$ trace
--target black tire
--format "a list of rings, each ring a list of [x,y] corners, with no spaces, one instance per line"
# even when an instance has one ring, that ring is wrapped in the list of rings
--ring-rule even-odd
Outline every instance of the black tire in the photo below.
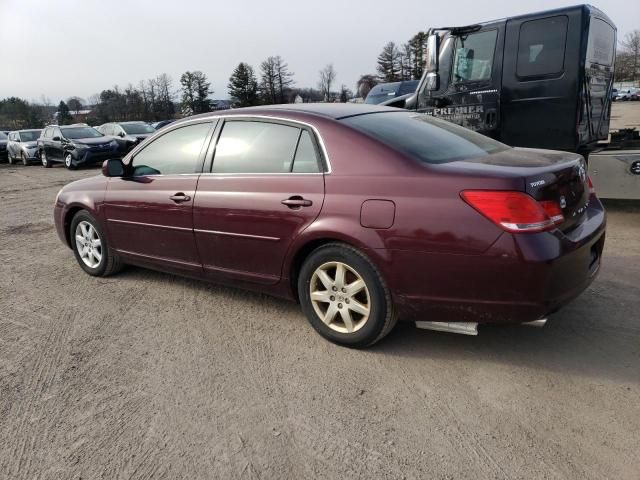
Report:
[[[305,260],[300,270],[297,283],[299,300],[304,313],[315,330],[327,339],[337,344],[349,347],[357,348],[369,346],[380,340],[390,332],[396,323],[396,319],[390,293],[380,273],[367,256],[355,248],[345,244],[337,243],[330,243],[322,246],[313,251]],[[325,324],[316,312],[311,301],[311,281],[314,273],[320,266],[332,262],[340,262],[355,270],[364,281],[369,294],[370,310],[369,317],[360,329],[351,333],[341,333],[331,328]]]
[[[22,163],[24,166],[28,166],[29,164],[29,162],[24,152],[21,152],[21,157]]]
[[[65,155],[64,163],[66,168],[70,170],[75,170],[76,168],[76,166],[73,161],[73,157],[70,152]]]
[[[109,247],[103,230],[99,222],[87,211],[81,210],[75,214],[71,222],[69,233],[71,242],[71,248],[78,263],[85,272],[93,276],[107,277],[118,272],[123,268],[123,263],[120,258]],[[75,240],[75,234],[78,224],[84,221],[89,223],[96,231],[100,240],[101,246],[101,259],[98,265],[93,268],[86,264],[82,259]]]
[[[41,162],[44,168],[50,168],[52,167],[52,163],[48,158],[45,152],[41,150],[40,155]]]

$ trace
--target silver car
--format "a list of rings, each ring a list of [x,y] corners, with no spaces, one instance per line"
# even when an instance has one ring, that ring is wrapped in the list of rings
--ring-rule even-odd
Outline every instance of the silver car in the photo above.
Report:
[[[7,149],[8,160],[11,165],[16,161],[21,160],[24,165],[28,165],[31,161],[38,161],[38,152],[37,141],[41,134],[41,130],[34,129],[30,130],[9,131]]]

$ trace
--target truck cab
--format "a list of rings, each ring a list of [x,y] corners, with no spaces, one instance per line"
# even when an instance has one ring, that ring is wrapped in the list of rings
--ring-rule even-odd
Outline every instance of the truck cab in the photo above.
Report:
[[[429,31],[426,68],[415,95],[395,105],[449,120],[514,146],[541,148],[578,152],[586,156],[597,148],[598,142],[608,139],[616,37],[616,27],[606,15],[592,6],[580,5],[460,27],[435,28]]]

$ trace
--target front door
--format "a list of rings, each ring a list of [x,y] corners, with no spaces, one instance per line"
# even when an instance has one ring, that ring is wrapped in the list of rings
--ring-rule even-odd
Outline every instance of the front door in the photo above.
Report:
[[[110,240],[117,251],[124,256],[140,261],[180,270],[201,271],[201,263],[198,255],[193,232],[193,205],[205,150],[212,131],[212,122],[202,122],[172,129],[154,140],[132,158],[129,174],[121,178],[111,178],[108,184],[105,201],[105,212]]]
[[[323,162],[314,133],[303,125],[248,119],[244,120],[227,120],[222,127],[215,149],[211,174],[201,175],[194,207],[194,232],[206,275],[266,284],[276,283],[281,277],[284,258],[293,239],[319,216],[324,197]]]

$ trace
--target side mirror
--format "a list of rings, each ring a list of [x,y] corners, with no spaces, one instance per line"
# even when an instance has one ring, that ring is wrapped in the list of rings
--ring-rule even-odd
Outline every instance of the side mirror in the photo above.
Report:
[[[14,139],[15,142],[20,143],[21,143],[21,139],[18,137]]]
[[[439,89],[440,83],[439,73],[435,72],[431,72],[427,74],[426,79],[426,89],[429,91],[434,91]]]
[[[124,137],[125,135],[125,133],[121,131],[121,132],[118,133],[119,138],[120,137]]]
[[[120,177],[124,176],[125,168],[121,158],[112,158],[104,161],[102,165],[102,174],[106,177]]]
[[[52,141],[61,141],[61,137],[59,136],[54,136],[52,139]]]

